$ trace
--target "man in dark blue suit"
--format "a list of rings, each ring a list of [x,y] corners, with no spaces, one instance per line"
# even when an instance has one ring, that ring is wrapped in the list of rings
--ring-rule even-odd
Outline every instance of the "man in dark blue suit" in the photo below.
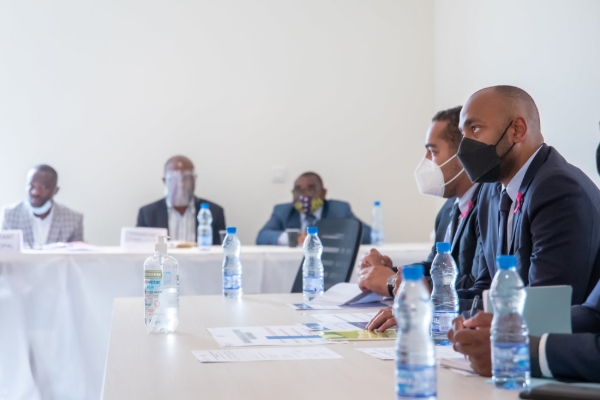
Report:
[[[165,165],[165,173],[163,180],[165,187],[166,197],[143,207],[139,211],[137,221],[137,227],[152,227],[167,228],[170,238],[177,241],[196,242],[198,222],[197,217],[201,203],[208,203],[212,216],[213,245],[221,244],[219,230],[225,230],[226,226],[223,208],[212,202],[194,196],[196,176],[194,172],[194,164],[185,156],[174,156],[169,159]]]
[[[459,297],[470,298],[490,287],[491,279],[496,273],[496,255],[513,253],[517,259],[517,269],[524,283],[530,286],[569,285],[573,287],[572,304],[582,304],[600,277],[600,192],[596,186],[582,171],[568,163],[555,149],[546,145],[541,132],[539,113],[534,101],[524,90],[510,86],[497,86],[480,90],[469,98],[461,113],[460,126],[464,136],[457,154],[472,182],[485,183],[479,198],[478,219],[482,249],[480,260],[480,273],[472,289],[459,291]]]
[[[476,213],[480,185],[470,181],[457,157],[457,151],[462,138],[458,125],[462,106],[440,111],[434,115],[425,137],[425,152],[424,157],[415,170],[415,176],[419,190],[423,194],[447,199],[435,218],[435,242],[450,242],[452,255],[456,262],[459,270],[456,284],[456,288],[469,288],[474,284],[478,269],[475,256],[478,249],[478,237]],[[375,248],[361,260],[359,285],[362,290],[369,290],[384,296],[391,295],[397,279],[397,269],[392,266],[392,260],[380,254]],[[426,279],[430,282],[430,271],[432,262],[436,254],[435,243],[428,258],[420,263],[424,268]]]
[[[288,245],[288,239],[285,229],[301,229],[297,244],[302,244],[306,236],[306,227],[314,225],[320,219],[359,219],[354,216],[348,203],[336,200],[326,200],[327,191],[324,187],[321,177],[313,172],[305,172],[295,182],[292,191],[294,202],[276,205],[269,220],[257,235],[256,245]],[[370,244],[371,228],[362,222],[362,244]]]

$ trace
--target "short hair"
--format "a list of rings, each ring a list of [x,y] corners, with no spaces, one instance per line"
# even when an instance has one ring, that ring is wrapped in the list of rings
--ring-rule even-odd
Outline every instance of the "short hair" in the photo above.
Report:
[[[320,184],[322,188],[324,186],[323,181],[321,177],[317,173],[308,171],[310,172],[308,172],[301,174],[299,178],[305,177],[308,178],[312,177],[316,179]]]
[[[41,171],[49,173],[53,176],[55,184],[58,182],[58,175],[56,170],[52,167],[48,165],[43,164],[39,165],[38,165],[33,168],[36,171]]]
[[[459,145],[462,139],[462,134],[459,128],[460,113],[462,109],[462,106],[457,106],[455,107],[437,112],[432,119],[432,122],[440,121],[441,122],[446,122],[448,123],[446,128],[442,134],[444,140],[450,144],[452,148],[458,148]]]
[[[524,90],[515,86],[505,85],[492,86],[492,88],[503,97],[511,100],[517,103],[527,111],[529,117],[538,131],[540,130],[540,120],[539,111],[535,102],[531,96]]]

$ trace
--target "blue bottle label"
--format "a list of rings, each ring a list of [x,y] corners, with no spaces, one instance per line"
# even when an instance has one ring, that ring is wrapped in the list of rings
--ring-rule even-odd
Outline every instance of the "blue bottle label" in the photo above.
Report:
[[[241,274],[230,275],[224,274],[223,279],[223,288],[227,290],[237,290],[241,289],[242,285],[242,278]]]
[[[498,343],[496,342],[492,344],[492,367],[494,375],[521,373],[530,372],[530,360],[529,347],[528,343],[523,344],[507,343]]]
[[[432,333],[445,333],[449,331],[452,327],[452,320],[458,317],[458,312],[450,311],[435,311],[432,319],[431,330]]]
[[[396,369],[397,383],[397,387],[396,389],[398,398],[426,398],[436,396],[437,386],[436,366],[422,365],[409,365],[397,363]]]
[[[304,277],[303,280],[303,292],[306,293],[318,293],[323,291],[324,289],[324,281],[323,277]]]

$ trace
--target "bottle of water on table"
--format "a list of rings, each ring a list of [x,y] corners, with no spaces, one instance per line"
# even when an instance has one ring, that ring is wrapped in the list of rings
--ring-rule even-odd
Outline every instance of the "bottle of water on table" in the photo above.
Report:
[[[304,256],[304,261],[302,269],[303,281],[303,299],[305,303],[324,293],[324,270],[321,258],[323,247],[318,236],[318,227],[312,226],[307,228],[307,236],[304,242],[303,248]]]
[[[430,335],[429,328],[433,311],[429,293],[423,283],[423,267],[419,265],[402,267],[403,280],[394,301],[393,312],[397,322],[396,357],[396,389],[397,399],[405,400],[409,399],[432,400],[436,399],[437,383],[436,364],[434,350],[434,343]]]
[[[383,214],[380,201],[375,201],[372,211],[371,241],[371,244],[376,246],[383,244],[384,240]]]
[[[522,315],[526,296],[523,282],[516,270],[516,258],[512,256],[497,256],[498,269],[491,286],[490,293],[490,298],[493,305],[494,313],[491,330],[492,352],[492,368],[493,380],[496,387],[507,389],[523,389],[529,385],[530,373],[529,340],[527,325]]]
[[[145,325],[148,331],[152,333],[169,333],[175,331],[179,321],[179,286],[178,263],[175,259],[167,254],[166,236],[158,236],[158,242],[155,246],[155,254],[147,259],[144,264]]]
[[[236,234],[236,227],[226,227],[226,234],[222,246],[224,251],[223,272],[223,296],[230,298],[238,298],[242,296],[242,266],[239,258],[241,246],[240,242]]]
[[[436,248],[437,253],[432,263],[431,272],[430,272],[433,284],[433,291],[431,295],[434,311],[431,327],[431,335],[437,345],[450,345],[451,343],[447,337],[447,332],[452,328],[452,320],[459,315],[459,301],[455,286],[458,270],[455,261],[450,253],[451,249],[451,244],[447,242],[437,242]]]
[[[197,216],[198,223],[197,238],[197,242],[199,250],[209,250],[213,244],[212,217],[209,207],[209,203],[200,203],[200,210]]]

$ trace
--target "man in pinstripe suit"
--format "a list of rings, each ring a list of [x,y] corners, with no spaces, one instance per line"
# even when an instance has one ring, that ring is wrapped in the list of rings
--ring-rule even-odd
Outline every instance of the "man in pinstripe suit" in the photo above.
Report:
[[[83,215],[55,202],[53,198],[57,193],[59,189],[57,185],[58,177],[57,172],[51,167],[47,165],[39,165],[30,170],[27,177],[27,200],[14,205],[5,207],[2,222],[2,230],[22,230],[24,246],[38,249],[47,244],[61,242],[68,242],[83,241]]]

